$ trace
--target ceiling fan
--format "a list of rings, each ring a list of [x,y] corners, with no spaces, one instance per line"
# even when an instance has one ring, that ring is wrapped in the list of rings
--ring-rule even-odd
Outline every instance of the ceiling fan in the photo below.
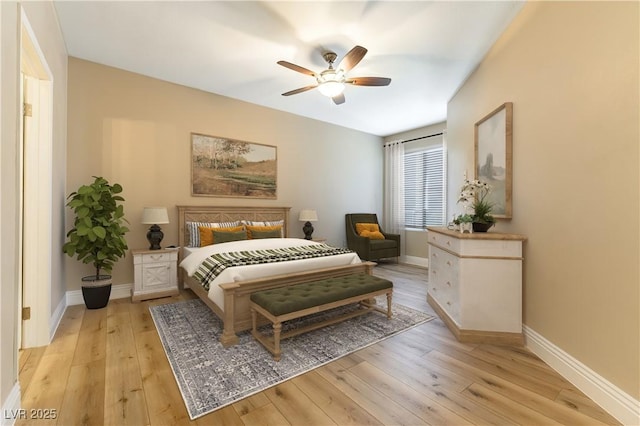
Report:
[[[361,86],[386,86],[390,84],[391,79],[382,77],[359,77],[349,78],[345,75],[360,62],[367,52],[367,49],[361,46],[354,46],[343,58],[335,69],[333,65],[337,58],[337,54],[330,51],[323,53],[323,57],[329,65],[327,69],[319,73],[314,72],[308,69],[286,61],[277,61],[278,64],[290,69],[315,78],[318,83],[290,91],[282,94],[284,96],[288,96],[300,93],[317,88],[325,96],[332,98],[333,102],[338,105],[345,102],[343,91],[346,84]]]

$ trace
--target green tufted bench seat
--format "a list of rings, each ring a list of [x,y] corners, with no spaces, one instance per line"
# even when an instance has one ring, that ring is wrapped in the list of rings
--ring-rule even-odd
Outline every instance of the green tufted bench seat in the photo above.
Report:
[[[328,278],[310,282],[256,292],[250,295],[250,306],[252,318],[252,335],[272,353],[277,362],[281,355],[280,344],[281,339],[287,338],[375,310],[386,314],[389,319],[392,315],[391,304],[393,285],[391,281],[368,274],[361,273]],[[284,333],[281,332],[283,322],[346,305],[359,302],[361,309],[342,315],[338,315],[316,323]],[[257,314],[262,315],[273,324],[273,337],[267,337],[257,330]],[[380,295],[387,295],[387,310],[377,307],[372,299]]]

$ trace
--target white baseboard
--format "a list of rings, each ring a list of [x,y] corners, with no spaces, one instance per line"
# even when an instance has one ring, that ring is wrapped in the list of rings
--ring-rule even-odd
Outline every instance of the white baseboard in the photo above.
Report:
[[[49,341],[51,342],[56,332],[67,306],[67,299],[65,295],[61,300],[49,321],[50,326],[50,330]]]
[[[131,297],[131,291],[133,287],[133,284],[121,284],[117,285],[112,285],[110,296],[109,300]],[[67,306],[84,304],[84,300],[82,294],[82,290],[73,290],[71,291],[67,291],[66,296],[66,302]]]
[[[421,267],[428,268],[428,263],[429,259],[420,257],[403,255],[400,258],[400,262]]]
[[[523,329],[527,348],[529,349],[606,411],[622,423],[626,425],[640,425],[640,402],[629,395],[576,359],[530,328],[525,325]]]
[[[21,399],[21,392],[19,382],[16,382],[10,392],[6,399],[2,404],[2,415],[0,424],[3,426],[11,426],[15,424],[17,419],[24,419],[24,411],[20,409]]]

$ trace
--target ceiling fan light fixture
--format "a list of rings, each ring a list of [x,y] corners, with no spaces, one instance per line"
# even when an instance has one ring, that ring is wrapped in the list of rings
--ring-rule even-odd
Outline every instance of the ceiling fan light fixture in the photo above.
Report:
[[[346,74],[360,62],[368,50],[361,46],[354,46],[343,58],[335,69],[333,65],[337,57],[334,52],[326,51],[323,53],[323,57],[328,64],[328,68],[320,73],[317,73],[301,66],[285,61],[277,61],[278,64],[292,70],[315,78],[317,84],[303,87],[283,93],[282,96],[288,96],[308,91],[317,88],[322,95],[332,98],[333,102],[337,105],[343,104],[345,100],[343,93],[346,84],[361,86],[388,86],[392,79],[383,77],[369,77],[347,78]]]
[[[320,93],[328,97],[334,98],[333,97],[341,94],[344,90],[344,73],[340,70],[336,71],[330,65],[330,68],[322,72],[318,78],[318,89]]]
[[[318,85],[318,91],[325,96],[332,98],[340,94],[344,91],[344,84],[338,81],[326,81]]]

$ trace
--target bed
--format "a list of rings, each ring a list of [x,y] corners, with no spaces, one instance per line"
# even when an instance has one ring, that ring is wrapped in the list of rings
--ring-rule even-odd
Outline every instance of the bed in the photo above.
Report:
[[[181,248],[179,255],[179,283],[184,288],[189,288],[223,321],[223,332],[219,340],[225,347],[238,343],[238,332],[251,329],[250,296],[253,292],[321,279],[358,273],[372,274],[372,267],[376,264],[371,262],[362,262],[356,253],[352,253],[266,265],[254,265],[226,269],[211,282],[208,290],[192,275],[195,266],[205,255],[202,249],[189,247],[192,237],[187,222],[222,223],[241,221],[265,222],[269,223],[282,222],[282,239],[272,238],[249,244],[256,244],[260,248],[272,243],[283,247],[290,244],[305,246],[320,244],[305,240],[289,238],[289,207],[257,207],[177,206],[179,218],[179,243]],[[230,242],[207,248],[214,253],[226,245],[232,250],[243,246],[244,242]]]

